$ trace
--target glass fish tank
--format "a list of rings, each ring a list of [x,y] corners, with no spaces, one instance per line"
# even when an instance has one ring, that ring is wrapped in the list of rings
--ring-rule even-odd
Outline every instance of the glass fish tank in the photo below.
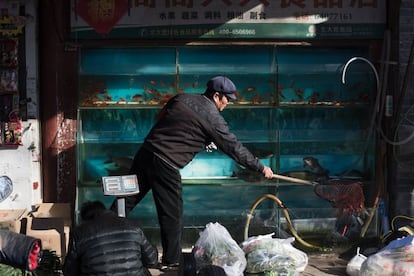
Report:
[[[128,174],[134,156],[153,125],[158,112],[172,96],[182,93],[204,93],[208,79],[222,74],[233,80],[237,87],[237,99],[231,102],[222,113],[231,130],[252,153],[277,174],[313,181],[332,178],[354,180],[363,184],[368,200],[373,193],[375,178],[375,138],[372,133],[375,95],[375,79],[370,67],[362,63],[351,64],[346,75],[346,82],[342,83],[344,64],[355,55],[369,58],[369,50],[362,48],[336,48],[281,46],[256,46],[252,47],[234,46],[181,46],[183,47],[135,48],[81,48],[79,66],[77,153],[77,212],[82,202],[99,199],[109,206],[115,198],[102,195],[101,177]],[[305,185],[279,179],[265,180],[261,174],[252,172],[241,166],[218,149],[212,152],[202,151],[181,171],[183,182],[184,224],[187,231],[197,231],[209,222],[220,222],[241,238],[247,215],[253,203],[263,195],[270,194],[277,196],[296,212],[295,220],[335,220],[335,212],[329,202],[318,197],[312,188]],[[131,217],[140,219],[144,227],[156,229],[158,224],[155,207],[151,193],[131,212]],[[260,205],[258,220],[275,232],[284,220],[284,214],[274,202],[266,201]],[[261,215],[269,218],[260,220]]]

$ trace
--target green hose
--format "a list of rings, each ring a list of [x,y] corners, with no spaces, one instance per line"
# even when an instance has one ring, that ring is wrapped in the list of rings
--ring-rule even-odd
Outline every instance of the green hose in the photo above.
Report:
[[[251,218],[253,217],[253,213],[256,208],[263,200],[267,199],[271,199],[277,203],[281,208],[285,215],[286,220],[288,224],[289,229],[296,240],[297,241],[304,246],[308,248],[320,251],[329,251],[333,250],[330,248],[326,248],[310,244],[302,239],[294,228],[289,215],[287,208],[278,197],[272,194],[264,194],[255,201],[252,206],[248,215],[247,214],[247,219],[244,231],[244,239],[247,240],[248,238],[248,231],[250,224]]]

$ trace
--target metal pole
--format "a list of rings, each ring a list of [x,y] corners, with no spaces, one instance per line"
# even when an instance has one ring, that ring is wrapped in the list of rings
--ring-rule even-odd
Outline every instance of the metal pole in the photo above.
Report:
[[[117,200],[117,208],[118,216],[121,217],[126,217],[125,204],[125,198],[123,197],[118,197]]]

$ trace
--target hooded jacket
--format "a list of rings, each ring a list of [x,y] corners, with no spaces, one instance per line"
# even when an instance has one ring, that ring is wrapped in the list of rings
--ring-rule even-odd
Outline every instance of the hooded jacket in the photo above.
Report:
[[[230,132],[227,124],[212,100],[203,95],[195,94],[180,94],[169,100],[169,101],[160,113],[159,119],[145,139],[144,147],[157,155],[178,169],[182,169],[186,165],[193,159],[196,154],[203,150],[212,142],[222,151],[228,155],[241,165],[246,167],[254,171],[262,172],[265,166],[246,148],[239,142],[234,134]]]
[[[158,262],[158,253],[156,248],[148,241],[143,232],[133,221],[122,217],[118,217],[114,212],[108,210],[104,210],[101,215],[92,220],[83,223],[73,229],[70,234],[70,239],[68,253],[65,259],[64,268],[64,276],[98,275],[124,276],[135,275],[139,276],[144,275],[144,267],[155,266]]]

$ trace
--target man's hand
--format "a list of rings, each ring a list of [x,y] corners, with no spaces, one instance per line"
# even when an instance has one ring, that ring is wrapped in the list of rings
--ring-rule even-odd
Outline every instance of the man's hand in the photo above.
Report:
[[[264,166],[263,173],[265,177],[265,178],[270,179],[274,178],[273,177],[273,172],[271,168],[266,166]]]

